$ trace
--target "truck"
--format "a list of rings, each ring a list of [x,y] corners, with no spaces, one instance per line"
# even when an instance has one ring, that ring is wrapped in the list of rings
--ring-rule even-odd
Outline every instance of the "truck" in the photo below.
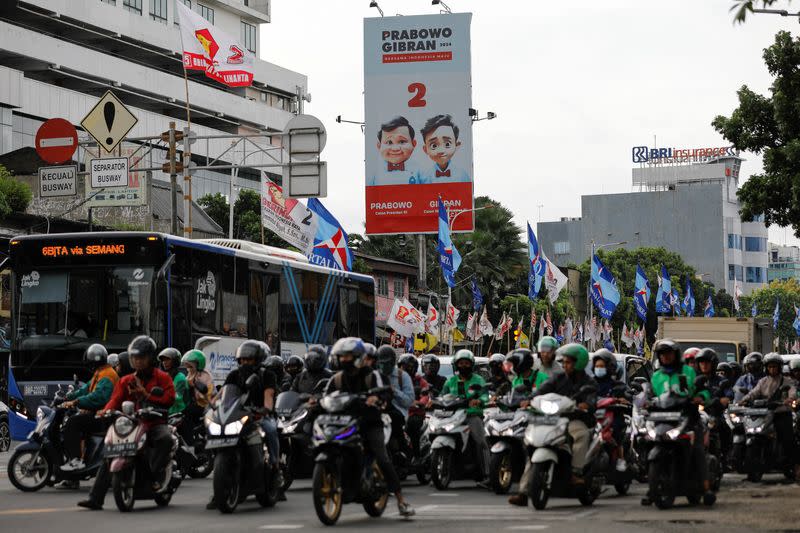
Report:
[[[755,351],[765,353],[773,351],[773,330],[771,320],[767,318],[727,317],[658,317],[657,339],[669,338],[679,342],[683,350],[690,347],[712,348],[717,352],[720,362],[741,362],[748,353]]]

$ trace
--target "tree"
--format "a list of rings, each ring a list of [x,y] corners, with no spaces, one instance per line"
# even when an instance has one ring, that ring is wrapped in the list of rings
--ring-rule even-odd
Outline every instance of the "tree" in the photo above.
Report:
[[[24,212],[30,203],[32,198],[32,193],[29,187],[24,183],[14,179],[11,172],[6,169],[3,165],[0,165],[0,218],[4,218],[14,212]]]
[[[234,217],[233,238],[247,240],[254,242],[261,243],[261,231],[262,233],[260,195],[255,191],[242,188],[234,205]],[[227,236],[229,225],[229,216],[230,208],[226,197],[219,193],[203,195],[197,202],[204,210],[223,230]],[[264,244],[284,248],[292,248],[288,244],[269,229],[264,228]]]
[[[757,303],[757,317],[772,319],[776,303],[779,302],[779,318],[777,331],[775,337],[780,338],[782,342],[786,341],[793,342],[798,336],[793,326],[795,318],[795,306],[800,307],[800,284],[795,278],[784,281],[775,280],[763,288],[755,290],[749,295],[741,298],[742,308],[749,317],[753,302]]]
[[[753,13],[753,9],[760,3],[763,8],[767,8],[777,2],[777,0],[735,0],[729,11],[734,13],[735,11],[734,22],[743,23],[749,14]]]
[[[770,96],[757,94],[745,85],[738,90],[739,105],[729,117],[717,116],[712,123],[713,127],[737,149],[763,155],[763,173],[751,176],[742,186],[737,193],[742,206],[740,213],[744,221],[750,221],[762,214],[767,225],[792,226],[796,235],[800,236],[800,145],[800,89],[800,41],[793,39],[788,32],[781,31],[776,34],[775,43],[764,50],[763,56],[768,70],[774,79],[770,89]]]

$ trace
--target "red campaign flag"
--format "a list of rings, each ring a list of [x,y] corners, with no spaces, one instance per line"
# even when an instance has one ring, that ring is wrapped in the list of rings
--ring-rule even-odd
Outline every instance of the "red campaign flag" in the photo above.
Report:
[[[253,83],[255,55],[249,51],[238,41],[213,25],[181,2],[176,2],[182,43],[184,68],[188,70],[204,70],[206,76],[232,87],[249,86]]]

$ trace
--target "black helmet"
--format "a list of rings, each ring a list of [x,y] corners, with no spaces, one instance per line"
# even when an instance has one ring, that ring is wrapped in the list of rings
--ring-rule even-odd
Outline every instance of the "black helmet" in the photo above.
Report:
[[[489,367],[491,375],[495,377],[505,377],[504,364],[506,360],[506,356],[500,353],[493,353],[489,359]]]
[[[173,364],[173,369],[176,369],[180,366],[181,362],[182,355],[178,349],[169,347],[162,350],[158,355],[158,360],[160,361],[164,358],[168,358],[172,360]]]
[[[301,372],[305,368],[304,359],[297,355],[291,355],[287,360],[284,366],[285,371],[290,374],[295,375]],[[290,371],[290,368],[294,370],[296,369],[296,371]]]
[[[679,344],[673,340],[668,338],[657,340],[653,347],[653,355],[659,360],[659,364],[661,364],[660,358],[660,354],[672,351],[675,354],[675,362],[672,366],[679,369],[682,364],[682,355]]]
[[[384,375],[390,375],[395,367],[397,366],[397,355],[395,351],[391,346],[384,344],[377,349],[376,355],[378,368]]]
[[[408,353],[401,356],[398,360],[398,366],[408,373],[409,375],[413,376],[417,374],[419,366],[419,362],[416,356],[412,354]]]
[[[702,362],[711,362],[713,372],[719,364],[719,359],[717,353],[713,349],[709,348],[702,348],[695,357],[695,360],[698,364]]]
[[[355,363],[357,366],[366,353],[365,343],[360,339],[356,337],[346,337],[338,340],[333,346],[331,350],[331,356],[335,364],[335,368],[340,368],[339,359],[340,356],[346,354],[353,354]]]
[[[731,364],[727,362],[722,362],[718,364],[716,369],[718,373],[722,373],[727,377],[731,376],[733,372],[733,368]]]
[[[327,355],[323,347],[317,346],[312,346],[305,355],[305,367],[311,372],[318,372],[324,369],[327,359]]]
[[[284,363],[282,357],[275,355],[267,357],[263,364],[263,367],[273,372],[279,381],[283,378],[284,372]]]
[[[256,341],[261,347],[263,351],[263,355],[262,362],[266,360],[266,358],[272,355],[272,351],[268,344],[266,342],[262,341]]]
[[[104,346],[96,343],[87,347],[84,353],[83,359],[86,366],[92,369],[95,369],[106,364],[107,364],[108,352]]]
[[[513,375],[519,375],[533,368],[534,360],[532,353],[529,349],[520,348],[512,351],[506,356],[505,361],[509,363],[510,371]]]
[[[752,352],[744,358],[744,363],[745,371],[751,373],[761,373],[763,369],[763,355],[759,352]]]
[[[600,359],[604,361],[607,370],[608,376],[615,376],[617,371],[617,362],[616,358],[611,351],[605,348],[601,348],[593,353],[591,359],[593,367],[596,360]]]
[[[131,374],[133,370],[130,363],[129,355],[127,351],[124,351],[118,354],[118,368],[117,372],[119,377],[122,377],[126,375]]]
[[[153,339],[146,335],[141,335],[134,338],[130,343],[127,350],[129,358],[142,357],[148,357],[151,366],[155,366],[157,363],[157,345]]]
[[[235,353],[235,358],[237,363],[241,364],[241,359],[253,359],[256,365],[259,365],[263,362],[265,354],[264,349],[260,341],[248,340],[240,344]]]
[[[437,356],[429,353],[422,357],[420,363],[422,367],[424,373],[430,372],[431,374],[436,375],[439,373],[440,367],[440,362]]]

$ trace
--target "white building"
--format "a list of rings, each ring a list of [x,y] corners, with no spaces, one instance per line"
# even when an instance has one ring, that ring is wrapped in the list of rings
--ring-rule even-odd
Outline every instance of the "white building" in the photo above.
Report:
[[[35,133],[42,121],[54,117],[63,117],[76,125],[109,88],[132,110],[140,120],[128,136],[137,137],[157,135],[167,129],[169,121],[175,121],[179,129],[186,126],[186,93],[175,2],[181,1],[231,35],[239,37],[243,45],[258,56],[260,25],[270,22],[270,0],[22,0],[0,2],[0,154],[33,146]],[[262,60],[256,60],[253,87],[229,88],[209,79],[200,71],[189,71],[189,96],[193,129],[198,135],[245,134],[281,131],[292,116],[299,96],[307,95],[307,76]],[[215,192],[229,193],[230,172],[198,171],[192,181],[193,198]],[[214,158],[230,146],[230,140],[200,140],[191,148],[194,156]],[[237,186],[259,189],[258,170],[240,171]],[[247,159],[250,164],[267,162],[261,154]],[[168,179],[167,175],[158,173],[155,179]],[[79,131],[80,139],[88,138],[87,134]],[[231,162],[228,154],[220,162]]]

